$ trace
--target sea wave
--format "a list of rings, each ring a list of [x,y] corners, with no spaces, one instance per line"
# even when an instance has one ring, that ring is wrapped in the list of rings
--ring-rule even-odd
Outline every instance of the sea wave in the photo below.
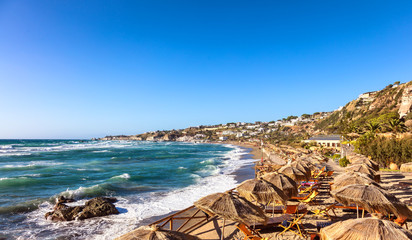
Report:
[[[10,164],[0,165],[0,170],[9,170],[18,169],[20,170],[25,169],[38,168],[36,167],[53,166],[60,165],[64,164],[60,162],[48,161],[31,161],[29,162],[15,162],[14,164]]]
[[[128,173],[125,173],[121,174],[122,175],[112,177],[112,179],[120,178],[123,179],[130,179],[130,175]]]
[[[222,153],[220,159],[213,164],[205,164],[200,171],[191,174],[195,180],[195,183],[187,187],[165,191],[160,191],[138,192],[138,194],[126,195],[122,197],[117,197],[119,201],[115,204],[121,214],[78,221],[54,223],[44,219],[44,214],[53,208],[53,204],[48,201],[46,201],[39,205],[39,209],[27,214],[24,224],[31,226],[38,226],[28,229],[22,230],[17,233],[8,232],[7,234],[19,234],[21,239],[61,238],[92,239],[112,239],[134,229],[152,217],[159,216],[191,206],[193,202],[206,195],[218,192],[223,192],[235,187],[238,183],[235,179],[233,172],[242,167],[253,162],[251,159],[242,159],[242,155],[247,154],[244,150],[235,146],[227,146],[233,149],[223,155]],[[109,181],[112,179],[126,179],[130,178],[129,174],[125,173],[111,178],[106,183],[94,185],[89,187],[80,187],[73,190],[69,189],[53,197],[63,196],[70,197],[77,199],[84,199],[90,197],[105,195],[110,195],[116,181]],[[202,174],[202,170],[208,171]]]

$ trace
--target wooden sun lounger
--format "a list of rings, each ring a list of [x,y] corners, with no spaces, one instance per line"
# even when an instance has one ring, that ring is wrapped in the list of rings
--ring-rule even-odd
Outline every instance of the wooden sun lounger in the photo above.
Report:
[[[266,207],[265,212],[268,213],[272,213],[279,214],[286,213],[287,207],[286,207],[283,205],[278,205],[280,206],[275,206],[273,209],[273,206],[270,206]],[[297,212],[292,212],[295,213],[303,213],[308,210],[306,204],[298,204],[297,208]],[[293,205],[286,205],[289,206],[295,206]]]
[[[241,223],[240,223],[235,226],[246,236],[242,239],[245,240],[267,240],[267,238],[262,238],[259,233],[255,230],[251,228],[245,224]]]

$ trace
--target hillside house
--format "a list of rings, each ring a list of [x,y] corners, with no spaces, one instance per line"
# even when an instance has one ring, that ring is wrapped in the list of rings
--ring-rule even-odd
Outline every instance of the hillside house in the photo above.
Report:
[[[339,135],[317,135],[319,136],[314,136],[308,139],[303,141],[307,143],[314,142],[316,143],[316,145],[328,148],[340,148],[341,146],[341,136]]]

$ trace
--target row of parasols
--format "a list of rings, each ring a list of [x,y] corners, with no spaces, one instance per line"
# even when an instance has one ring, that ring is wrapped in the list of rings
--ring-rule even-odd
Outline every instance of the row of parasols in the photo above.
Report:
[[[223,240],[225,223],[226,219],[245,224],[256,223],[266,224],[268,218],[262,209],[256,205],[258,203],[262,205],[277,204],[286,204],[287,200],[297,195],[299,183],[303,181],[307,181],[319,171],[318,167],[313,164],[313,159],[307,157],[298,159],[290,164],[282,167],[275,172],[260,173],[257,178],[244,181],[233,191],[211,194],[196,201],[193,205],[210,215],[217,215],[223,219],[222,233],[221,235]],[[347,168],[347,172],[336,177],[333,181],[331,195],[339,202],[345,205],[355,204],[370,212],[377,212],[388,215],[393,214],[402,219],[412,218],[412,211],[395,197],[384,189],[376,182],[378,166],[375,162],[363,157],[359,157]],[[389,221],[369,218],[361,218],[342,221],[320,230],[322,239],[375,239],[376,236],[381,236],[377,239],[412,239],[412,234],[408,231]],[[177,232],[159,229],[153,226],[141,228],[141,234],[137,239],[199,239],[196,237]]]

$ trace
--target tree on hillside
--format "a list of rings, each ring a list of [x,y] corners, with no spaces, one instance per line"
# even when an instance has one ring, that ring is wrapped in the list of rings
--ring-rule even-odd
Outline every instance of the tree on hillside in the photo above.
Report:
[[[403,119],[391,119],[388,123],[387,127],[389,128],[391,132],[395,133],[399,133],[406,132],[407,130],[407,128],[405,124]]]
[[[379,123],[375,121],[369,121],[368,123],[367,121],[366,127],[368,131],[372,133],[376,133],[379,132],[379,131],[381,127]]]

